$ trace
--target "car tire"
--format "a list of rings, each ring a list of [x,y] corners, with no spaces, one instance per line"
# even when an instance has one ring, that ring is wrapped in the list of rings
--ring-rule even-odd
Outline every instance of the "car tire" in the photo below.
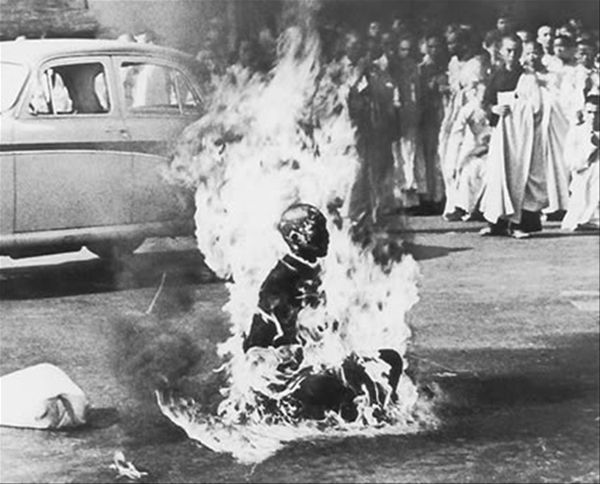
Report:
[[[137,239],[125,239],[116,241],[92,243],[87,245],[87,248],[93,253],[103,260],[116,261],[122,260],[132,255],[135,250],[141,246],[145,239],[135,238]]]

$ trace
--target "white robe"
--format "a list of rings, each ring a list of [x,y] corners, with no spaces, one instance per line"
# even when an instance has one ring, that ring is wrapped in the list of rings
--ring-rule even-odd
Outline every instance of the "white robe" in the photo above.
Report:
[[[542,129],[544,152],[544,157],[546,161],[546,177],[548,201],[548,207],[543,211],[550,213],[567,209],[569,194],[569,168],[564,156],[565,144],[569,127],[569,119],[567,110],[561,101],[561,93],[560,78],[555,74],[550,73],[538,75],[542,84],[541,88],[543,108]]]
[[[447,181],[447,186],[449,195],[447,201],[446,212],[451,212],[455,206],[469,213],[473,213],[481,197],[484,188],[486,162],[490,133],[490,128],[485,113],[478,103],[472,102],[461,108],[453,126],[452,134],[448,142],[446,153],[451,154],[455,162],[453,174]]]
[[[574,230],[580,225],[586,224],[600,227],[600,187],[599,168],[600,160],[598,148],[591,141],[592,136],[590,126],[586,123],[575,127],[572,139],[574,145],[570,147],[571,152],[578,154],[574,162],[573,178],[570,186],[571,192],[567,212],[562,222],[561,228],[568,230]]]
[[[592,83],[597,80],[597,75],[593,75],[591,71],[579,65],[568,71],[563,78],[561,86],[561,101],[567,114],[570,126],[565,141],[565,147],[563,153],[567,167],[572,171],[578,167],[579,152],[574,147],[578,146],[579,126],[583,120],[582,118],[585,105],[585,100],[584,89],[589,80]]]
[[[485,219],[494,224],[501,218],[515,223],[520,223],[522,209],[536,212],[547,206],[547,200],[542,130],[543,108],[541,89],[535,76],[531,74],[523,74],[518,82],[511,105],[511,112],[500,119],[491,136],[486,173],[486,184],[481,206]]]
[[[483,176],[482,171],[485,167],[481,162],[481,158],[468,156],[482,139],[473,127],[472,116],[482,109],[482,100],[485,87],[486,67],[481,57],[476,56],[465,62],[461,62],[455,57],[450,61],[448,73],[452,94],[445,108],[444,118],[441,125],[438,149],[445,187],[446,201],[444,213],[452,213],[457,206],[468,212],[472,211],[482,189]],[[475,162],[477,166],[469,166],[468,160]]]

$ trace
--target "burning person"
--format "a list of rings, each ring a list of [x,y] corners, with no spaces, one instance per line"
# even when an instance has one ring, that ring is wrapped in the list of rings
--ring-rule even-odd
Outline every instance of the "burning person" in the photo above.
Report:
[[[326,435],[358,435],[366,430],[383,433],[409,431],[437,424],[429,404],[423,401],[402,360],[412,334],[404,316],[417,299],[418,266],[412,257],[378,257],[354,228],[362,207],[372,216],[370,189],[355,198],[357,186],[373,187],[367,169],[378,160],[372,132],[388,128],[370,120],[386,103],[373,92],[385,86],[374,63],[360,60],[360,42],[348,49],[339,77],[321,76],[319,39],[308,25],[308,30],[291,27],[282,34],[277,65],[259,84],[226,85],[215,92],[206,115],[187,129],[172,166],[196,186],[197,241],[208,266],[224,279],[229,298],[223,308],[228,317],[230,336],[215,348],[223,363],[217,370],[224,380],[215,396],[221,398],[215,409],[177,396],[157,395],[161,411],[195,440],[217,452],[231,453],[242,462],[258,462],[272,455],[287,442]],[[315,207],[340,215],[327,221]],[[312,200],[315,206],[301,204],[286,209],[294,200]],[[281,234],[288,243],[290,253],[284,256]]]
[[[328,254],[329,234],[326,227],[326,219],[319,210],[309,204],[298,204],[290,206],[283,214],[278,228],[290,250],[276,265],[262,284],[259,295],[258,311],[254,316],[250,330],[244,341],[244,350],[248,351],[251,347],[263,347],[299,344],[296,320],[298,312],[304,307],[318,305],[325,295],[319,292],[320,282],[319,276],[320,268],[316,260]]]
[[[266,378],[269,383],[276,381],[276,385],[266,384],[267,394],[272,394],[275,387],[279,384],[279,395],[286,392],[286,388],[281,388],[281,383],[287,380],[292,402],[298,405],[300,417],[322,418],[326,410],[336,411],[346,420],[355,420],[359,414],[357,403],[362,400],[372,406],[383,406],[386,401],[396,399],[396,390],[403,368],[402,358],[395,350],[387,349],[380,350],[379,359],[388,366],[388,388],[374,381],[366,371],[363,360],[358,355],[351,355],[344,360],[339,371],[332,369],[315,373],[303,363],[303,349],[310,339],[320,339],[323,335],[311,333],[298,326],[298,314],[305,308],[315,308],[325,302],[325,294],[321,287],[319,259],[328,255],[329,236],[324,215],[311,204],[293,204],[283,214],[278,228],[291,251],[280,259],[262,284],[259,295],[258,309],[253,318],[249,332],[244,338],[243,347],[248,359],[257,371],[270,367],[271,372],[276,369],[276,378]],[[329,326],[323,321],[323,326],[318,328],[317,333],[324,333]],[[333,322],[331,330],[335,334],[337,323]]]

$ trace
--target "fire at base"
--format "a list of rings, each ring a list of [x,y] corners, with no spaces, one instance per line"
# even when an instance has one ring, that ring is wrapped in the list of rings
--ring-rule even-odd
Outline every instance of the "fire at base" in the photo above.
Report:
[[[404,373],[391,385],[394,366],[380,354],[384,348],[402,360],[411,334],[404,315],[417,301],[418,266],[410,256],[383,264],[376,262],[372,252],[356,242],[349,214],[350,195],[361,165],[356,148],[354,130],[348,113],[346,85],[319,64],[319,38],[309,27],[287,29],[280,40],[277,67],[266,77],[253,76],[240,83],[222,82],[213,94],[207,115],[186,130],[172,165],[177,175],[196,187],[196,218],[198,246],[210,267],[220,276],[233,281],[226,284],[231,297],[223,309],[230,315],[231,337],[219,347],[227,382],[216,415],[208,415],[195,402],[156,394],[162,412],[186,431],[189,437],[216,451],[232,453],[239,461],[249,463],[264,460],[290,441],[351,435],[368,435],[415,432],[436,425],[429,403],[420,399],[414,382]],[[287,251],[276,229],[283,210],[300,201],[309,204],[329,216],[325,223],[329,237],[329,249],[319,265],[319,287],[326,295],[318,303],[291,308],[299,338],[271,343],[249,344],[257,314],[268,324],[274,313],[266,314],[258,299],[276,261]],[[339,405],[322,405],[312,419],[307,419],[305,402],[298,398],[298,388],[314,375],[330,375],[353,389],[350,415]],[[368,377],[349,384],[349,361]]]

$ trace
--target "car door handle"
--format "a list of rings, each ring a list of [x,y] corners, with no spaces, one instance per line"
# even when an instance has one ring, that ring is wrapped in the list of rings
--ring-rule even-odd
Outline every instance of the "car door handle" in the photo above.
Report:
[[[107,128],[104,132],[111,134],[118,134],[121,138],[129,140],[131,136],[129,132],[126,128]]]

